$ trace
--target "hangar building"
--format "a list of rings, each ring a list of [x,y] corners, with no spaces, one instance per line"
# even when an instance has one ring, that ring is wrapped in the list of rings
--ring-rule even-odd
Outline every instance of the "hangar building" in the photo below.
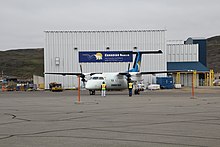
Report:
[[[82,66],[83,73],[98,72],[122,72],[127,71],[129,62],[87,62],[79,63],[79,52],[88,52],[92,51],[97,52],[124,51],[153,51],[162,50],[163,54],[153,54],[143,55],[142,58],[141,71],[155,71],[178,70],[188,70],[197,71],[198,76],[196,76],[196,85],[204,85],[208,81],[204,81],[200,84],[199,80],[210,77],[209,69],[205,66],[207,61],[204,57],[206,54],[205,50],[204,40],[200,41],[190,38],[184,42],[167,43],[166,34],[166,30],[125,30],[121,31],[45,31],[45,38],[44,61],[45,73],[56,72],[54,73],[63,72],[80,72],[80,63]],[[76,76],[71,76],[53,75],[45,74],[45,89],[49,89],[49,83],[53,82],[57,82],[62,84],[64,88],[72,88],[78,85]],[[175,82],[185,86],[191,86],[191,82],[193,78],[193,72],[184,72],[179,74],[173,75]],[[156,77],[152,75],[143,75],[144,80],[143,84],[156,83]],[[166,74],[159,74],[155,76],[166,76]]]
[[[143,55],[141,67],[141,71],[162,71],[167,70],[166,37],[166,30],[125,30],[121,31],[45,31],[45,40],[44,59],[45,73],[52,72],[80,72],[79,61],[79,52],[84,51],[138,51],[161,50],[164,52],[161,54],[155,54]],[[128,62],[116,63],[113,62],[109,63],[82,63],[82,68],[84,73],[91,72],[115,72],[126,71],[128,67]],[[70,88],[77,87],[77,80],[76,76],[71,76],[53,75],[45,74],[45,89],[49,89],[49,83],[53,82],[57,82],[62,83],[64,88]],[[154,78],[150,75],[144,75],[144,83],[151,83]],[[157,76],[166,76],[165,74],[161,74]]]

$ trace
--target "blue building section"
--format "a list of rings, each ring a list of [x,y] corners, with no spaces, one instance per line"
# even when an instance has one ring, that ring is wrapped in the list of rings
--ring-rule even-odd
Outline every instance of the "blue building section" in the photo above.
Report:
[[[85,52],[79,52],[79,61],[80,63],[85,62],[132,62],[133,60],[133,56],[132,51],[98,51],[94,52],[92,51],[89,51]]]
[[[162,89],[173,89],[174,88],[173,77],[157,77],[156,79],[156,83],[159,84]]]
[[[185,44],[198,44],[199,46],[199,63],[200,61],[203,65],[207,66],[206,55],[207,57],[206,46],[206,39],[202,38],[188,38],[185,42]]]
[[[194,70],[201,72],[209,72],[209,69],[201,63],[199,62],[167,62],[167,69],[170,70],[179,70],[183,71]]]

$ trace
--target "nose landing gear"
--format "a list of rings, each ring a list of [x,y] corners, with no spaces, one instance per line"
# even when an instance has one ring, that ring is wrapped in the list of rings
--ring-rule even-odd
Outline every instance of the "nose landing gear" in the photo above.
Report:
[[[95,90],[89,90],[89,94],[91,95],[95,95]]]

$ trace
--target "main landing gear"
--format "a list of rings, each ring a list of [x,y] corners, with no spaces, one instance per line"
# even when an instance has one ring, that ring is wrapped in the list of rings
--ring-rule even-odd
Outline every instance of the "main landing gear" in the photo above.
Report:
[[[95,95],[95,90],[89,90],[89,94],[91,95]]]

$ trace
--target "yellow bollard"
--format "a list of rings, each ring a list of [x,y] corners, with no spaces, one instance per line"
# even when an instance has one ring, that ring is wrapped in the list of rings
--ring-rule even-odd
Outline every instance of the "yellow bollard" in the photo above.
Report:
[[[214,71],[212,70],[210,70],[209,75],[210,75],[209,78],[209,85],[212,86],[213,86],[214,76]]]
[[[180,84],[180,72],[177,72],[176,75],[176,84]]]

